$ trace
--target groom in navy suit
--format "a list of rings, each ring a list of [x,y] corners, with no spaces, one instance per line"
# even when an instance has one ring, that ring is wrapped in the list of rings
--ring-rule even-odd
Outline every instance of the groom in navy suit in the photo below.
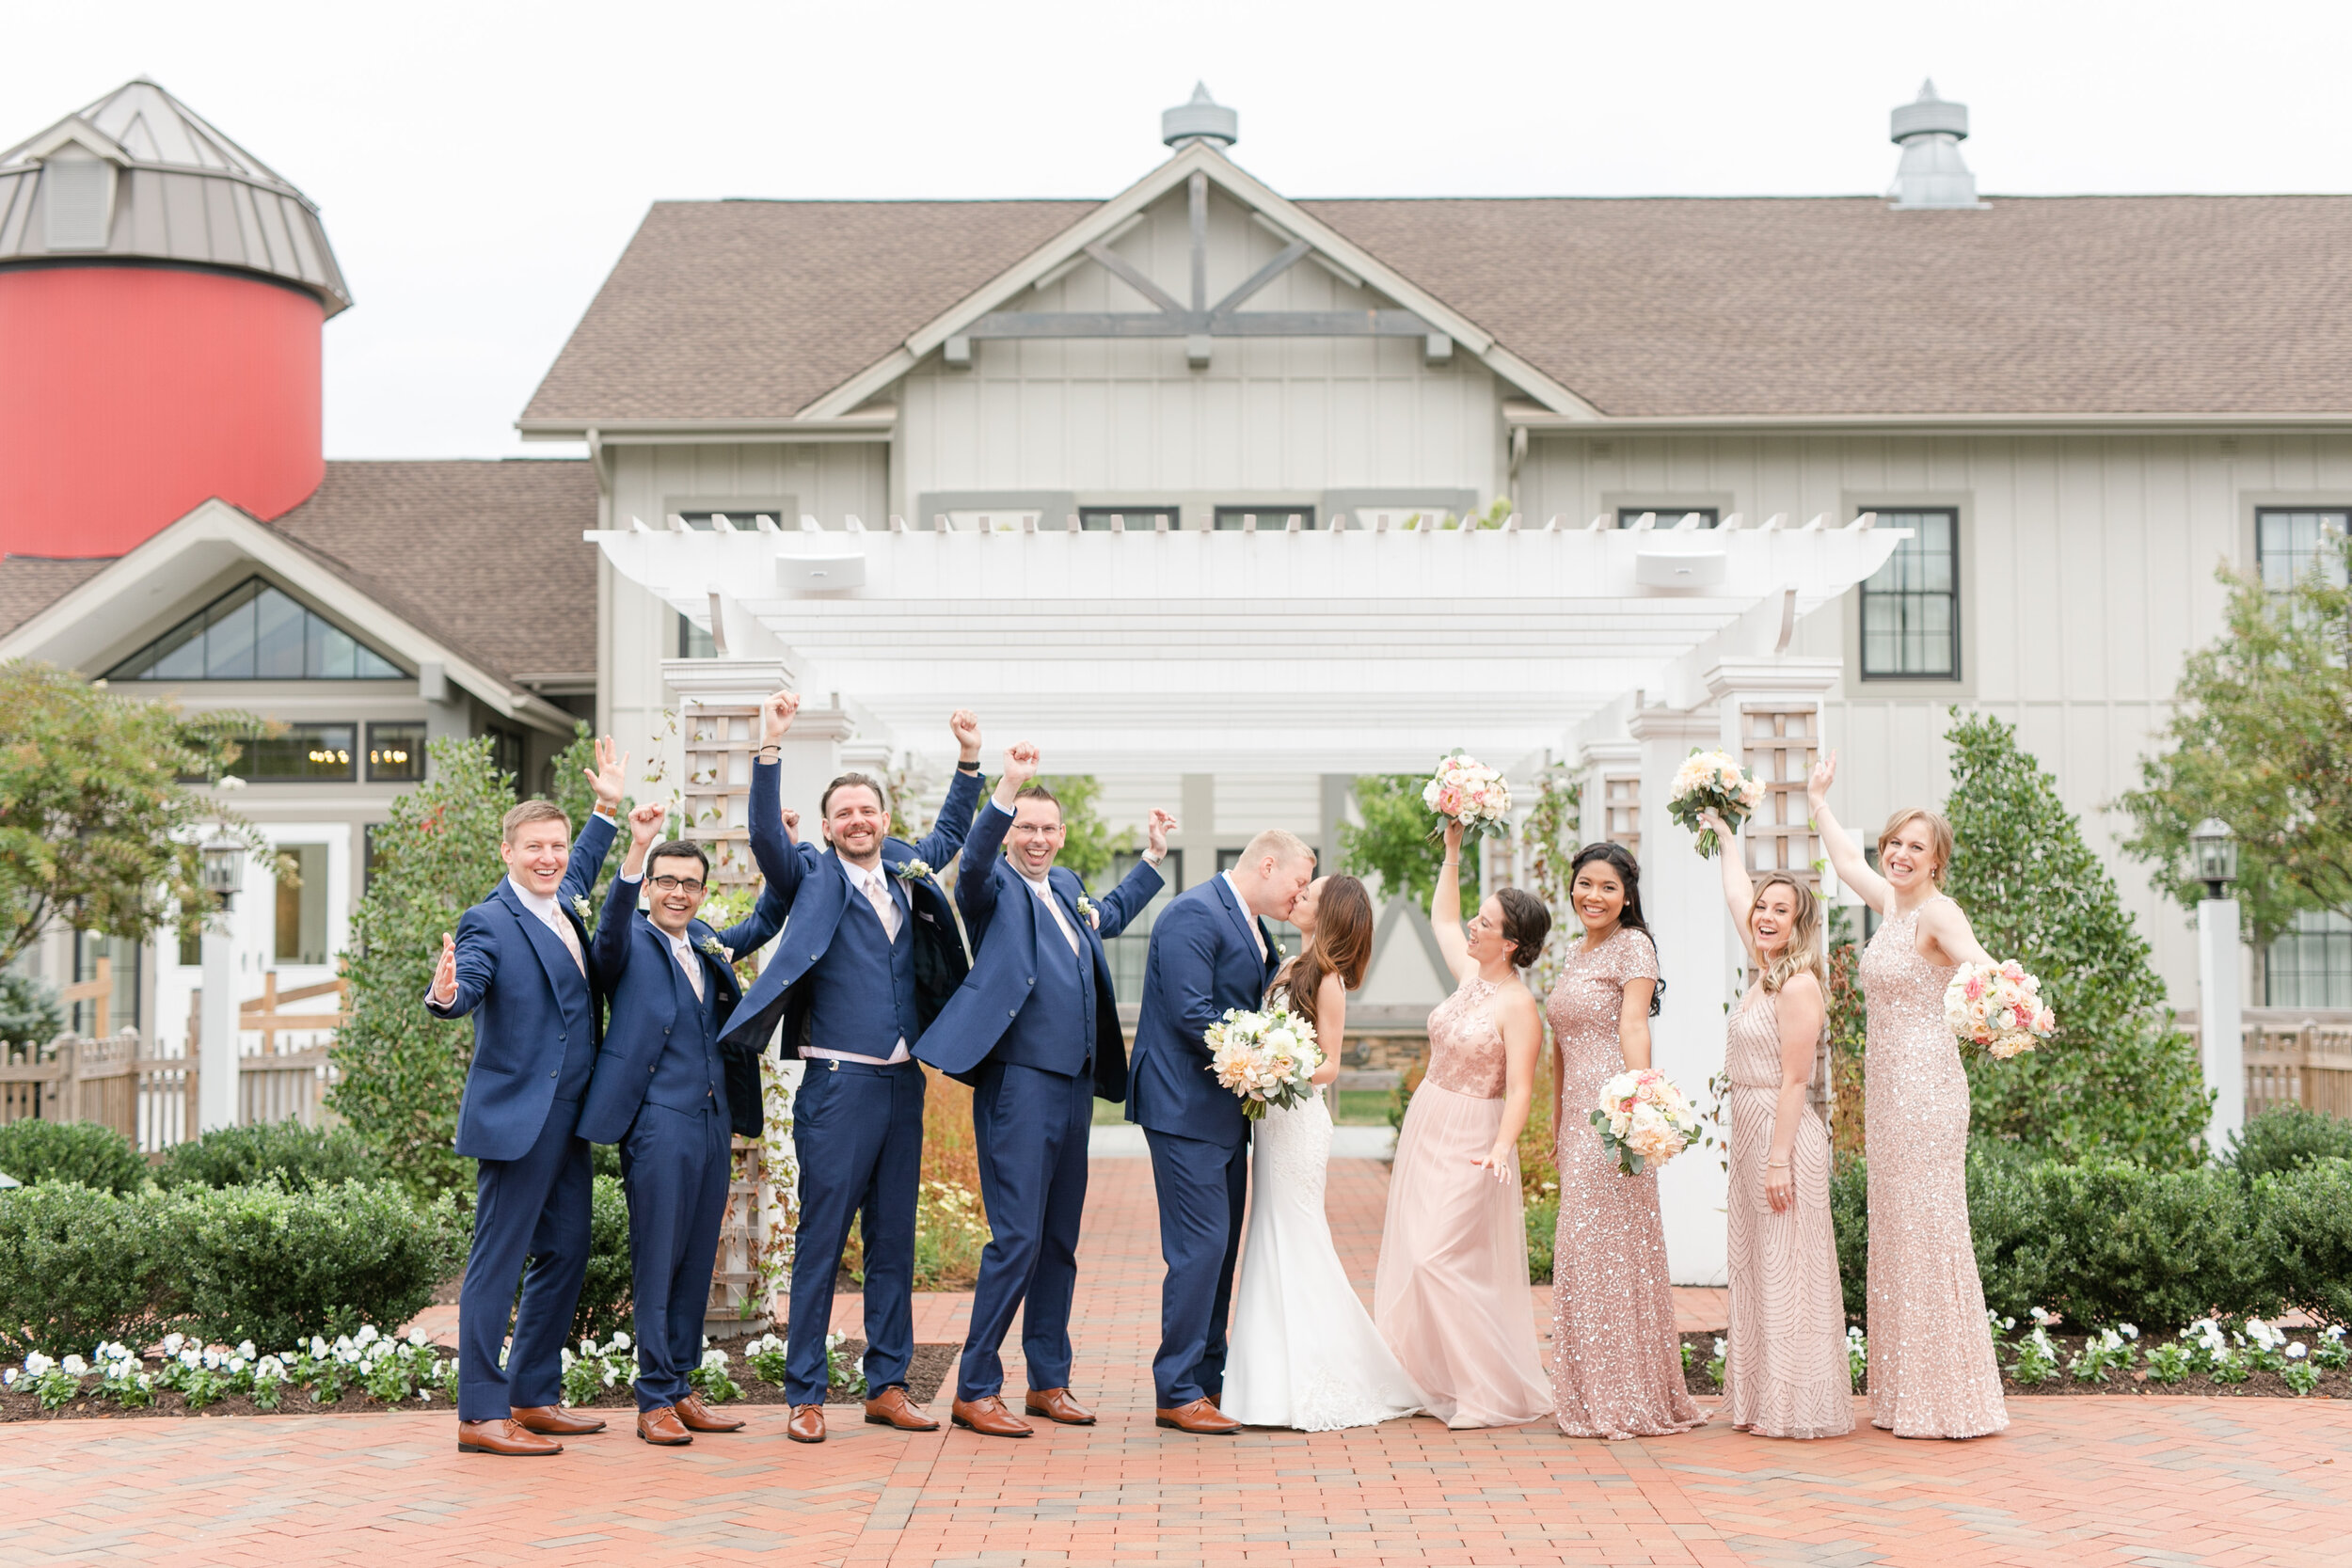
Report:
[[[1005,772],[963,849],[956,894],[976,953],[972,972],[916,1048],[920,1059],[973,1086],[977,1153],[992,1238],[983,1254],[952,1414],[955,1423],[989,1436],[1026,1437],[1033,1429],[1003,1406],[1000,1345],[1025,1296],[1026,1413],[1066,1424],[1091,1424],[1096,1418],[1071,1397],[1069,1321],[1076,1275],[1074,1253],[1085,1197],[1093,1099],[1124,1100],[1128,1067],[1104,942],[1123,930],[1163,887],[1159,871],[1172,817],[1155,808],[1147,826],[1147,853],[1118,886],[1094,902],[1076,874],[1054,863],[1066,840],[1061,804],[1035,777],[1041,765],[1037,749],[1025,743],[1007,751]]]
[[[951,906],[934,873],[961,849],[980,800],[980,730],[972,713],[959,709],[950,719],[961,759],[932,832],[914,845],[891,836],[884,785],[863,773],[847,773],[828,784],[818,809],[831,851],[804,854],[755,827],[751,847],[770,888],[790,904],[785,937],[724,1033],[723,1043],[736,1053],[759,1051],[781,1020],[784,1047],[807,1064],[795,1102],[793,1135],[800,1174],[800,1208],[787,1329],[787,1436],[799,1442],[823,1442],[829,1327],[835,1277],[852,1220],[859,1222],[865,1252],[866,1420],[910,1432],[938,1427],[910,1402],[904,1389],[914,1348],[911,1294],[923,1127],[924,1076],[910,1052],[963,979],[968,966]],[[775,774],[779,746],[798,707],[798,697],[780,691],[766,701],[753,780]],[[758,1126],[738,1104],[739,1128]]]
[[[1281,953],[1263,920],[1287,917],[1311,879],[1315,857],[1306,844],[1292,833],[1271,829],[1253,837],[1235,867],[1184,892],[1159,913],[1152,932],[1132,1065],[1128,1118],[1144,1128],[1158,1197],[1163,1258],[1162,1338],[1152,1367],[1159,1425],[1200,1434],[1231,1434],[1240,1426],[1219,1411],[1232,1278],[1241,1234],[1248,1182],[1248,1124],[1239,1101],[1212,1077],[1204,1032],[1229,1009],[1257,1010],[1279,965]]]
[[[459,1451],[534,1457],[562,1451],[554,1437],[596,1432],[606,1423],[561,1409],[561,1364],[590,1253],[591,1153],[576,1130],[600,1044],[599,985],[584,926],[587,897],[612,841],[627,762],[608,736],[596,746],[596,811],[567,851],[571,825],[562,810],[547,800],[525,800],[505,814],[499,850],[509,873],[448,935],[425,1005],[439,1019],[474,1016],[474,1042],[459,1114],[454,1151],[478,1161],[474,1234],[460,1295]],[[532,1265],[515,1309],[516,1282],[528,1259]],[[510,1309],[514,1310],[513,1343],[502,1366]]]

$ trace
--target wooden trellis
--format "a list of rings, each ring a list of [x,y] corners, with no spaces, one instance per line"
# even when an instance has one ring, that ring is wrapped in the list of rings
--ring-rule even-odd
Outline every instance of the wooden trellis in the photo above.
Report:
[[[683,715],[685,764],[682,802],[685,817],[684,836],[706,847],[713,861],[713,884],[723,888],[741,887],[759,879],[749,847],[748,805],[752,765],[756,748],[758,708],[751,705],[692,705]]]
[[[1641,842],[1640,820],[1640,795],[1641,778],[1639,772],[1607,773],[1602,779],[1603,836],[1607,841],[1619,845],[1638,859]]]
[[[1765,783],[1766,794],[1743,832],[1752,874],[1779,869],[1792,872],[1818,888],[1819,846],[1810,822],[1806,784],[1817,757],[1820,737],[1820,715],[1818,706],[1791,707],[1757,705],[1741,706],[1742,767]]]

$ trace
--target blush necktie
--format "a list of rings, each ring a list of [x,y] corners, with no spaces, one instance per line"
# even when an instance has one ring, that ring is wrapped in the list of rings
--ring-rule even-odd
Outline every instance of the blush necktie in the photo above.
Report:
[[[865,881],[866,895],[882,926],[886,939],[894,942],[898,930],[900,912],[887,887],[885,868]]]

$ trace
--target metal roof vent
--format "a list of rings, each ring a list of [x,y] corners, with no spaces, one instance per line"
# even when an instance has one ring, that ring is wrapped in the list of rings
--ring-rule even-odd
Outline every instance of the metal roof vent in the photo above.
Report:
[[[1238,140],[1237,113],[1234,109],[1215,103],[1204,83],[1198,83],[1189,103],[1164,110],[1162,117],[1162,140],[1172,149],[1195,140],[1206,140],[1228,148]]]
[[[1939,99],[1932,79],[1928,79],[1915,103],[1895,107],[1890,118],[1890,137],[1902,150],[1894,186],[1887,192],[1895,209],[1978,209],[1986,205],[1978,200],[1975,177],[1966,166],[1957,144],[1969,135],[1966,105]]]

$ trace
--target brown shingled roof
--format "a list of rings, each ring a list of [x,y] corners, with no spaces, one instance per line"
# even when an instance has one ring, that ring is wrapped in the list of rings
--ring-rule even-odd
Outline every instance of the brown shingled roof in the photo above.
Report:
[[[13,630],[75,587],[113,562],[105,559],[67,560],[9,556],[0,559],[0,636]]]
[[[1893,212],[1879,198],[1312,200],[1298,204],[1497,336],[1502,345],[1612,416],[2347,412],[2352,401],[2352,197],[2131,197],[1994,199],[1988,211]],[[1093,202],[662,203],[654,207],[526,411],[526,419],[615,420],[787,418],[888,353],[919,326],[1093,208]]]

